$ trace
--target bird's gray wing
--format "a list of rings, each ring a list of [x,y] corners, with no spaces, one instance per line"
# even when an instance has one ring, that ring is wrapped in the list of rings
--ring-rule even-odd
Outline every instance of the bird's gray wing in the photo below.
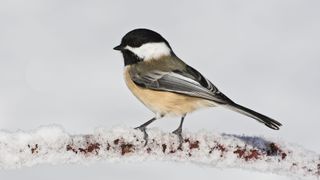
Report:
[[[185,69],[181,70],[166,71],[156,70],[151,70],[143,74],[138,72],[133,69],[130,71],[130,75],[134,83],[142,87],[154,90],[172,92],[186,95],[205,99],[213,101],[219,104],[228,104],[233,102],[222,93],[208,80],[197,71],[188,65]]]

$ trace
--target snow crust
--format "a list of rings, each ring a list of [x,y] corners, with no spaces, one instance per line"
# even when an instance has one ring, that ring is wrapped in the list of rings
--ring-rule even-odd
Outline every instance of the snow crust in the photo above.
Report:
[[[2,130],[0,133],[0,169],[15,169],[23,167],[29,167],[42,164],[54,164],[79,163],[88,164],[96,161],[117,162],[132,162],[134,163],[149,160],[164,161],[171,161],[183,163],[190,163],[218,168],[238,168],[278,174],[297,178],[310,179],[319,179],[320,175],[320,158],[319,154],[307,150],[300,146],[277,140],[260,137],[252,137],[208,132],[203,130],[196,133],[186,132],[183,134],[184,142],[179,148],[178,138],[173,134],[162,131],[158,129],[148,129],[149,143],[144,147],[143,135],[140,131],[125,127],[118,127],[110,130],[103,128],[99,128],[95,129],[93,134],[87,135],[71,135],[64,131],[62,127],[58,126],[43,126],[29,132],[21,131],[11,132]]]

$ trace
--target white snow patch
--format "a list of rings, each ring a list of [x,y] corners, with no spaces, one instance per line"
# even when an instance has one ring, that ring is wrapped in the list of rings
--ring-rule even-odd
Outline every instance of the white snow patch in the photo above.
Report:
[[[71,135],[65,132],[61,126],[44,126],[29,132],[20,131],[12,132],[4,131],[0,131],[0,169],[13,169],[32,166],[45,163],[50,164],[81,163],[91,163],[95,161],[120,162],[126,161],[133,162],[139,162],[147,160],[160,160],[191,163],[219,168],[240,168],[273,173],[298,178],[318,179],[320,175],[320,158],[319,154],[306,150],[299,146],[276,140],[259,137],[252,137],[214,133],[203,130],[196,133],[185,132],[183,135],[184,139],[184,143],[179,148],[178,139],[174,134],[164,132],[158,129],[148,129],[149,139],[148,145],[144,147],[143,133],[138,130],[125,127],[119,127],[108,130],[104,128],[97,128],[92,135]]]

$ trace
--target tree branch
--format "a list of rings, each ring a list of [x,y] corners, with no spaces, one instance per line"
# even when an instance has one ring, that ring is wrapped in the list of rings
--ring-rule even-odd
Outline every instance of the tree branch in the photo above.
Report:
[[[86,163],[101,160],[110,162],[117,161],[128,161],[133,162],[149,160],[166,160],[178,162],[185,162],[223,168],[239,168],[248,169],[278,174],[292,177],[318,179],[320,175],[320,156],[313,152],[304,149],[298,146],[279,141],[271,140],[259,137],[253,137],[214,133],[201,131],[197,133],[183,133],[184,143],[180,149],[178,145],[178,139],[175,135],[155,129],[148,130],[149,136],[149,142],[147,146],[144,146],[143,134],[140,131],[128,128],[115,128],[111,130],[107,130],[102,128],[96,129],[92,135],[70,135],[58,126],[46,126],[30,132],[19,131],[15,132],[0,131],[0,169],[13,169],[45,163],[55,164],[74,163]]]

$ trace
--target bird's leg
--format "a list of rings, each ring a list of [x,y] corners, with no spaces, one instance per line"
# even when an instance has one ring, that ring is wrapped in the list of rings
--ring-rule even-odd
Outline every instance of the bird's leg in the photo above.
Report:
[[[158,118],[155,117],[153,118],[141,125],[135,128],[136,129],[137,129],[141,130],[144,134],[144,138],[145,142],[144,146],[146,146],[148,142],[148,134],[146,132],[146,127]]]
[[[173,133],[177,135],[179,139],[179,144],[180,142],[179,147],[181,148],[183,141],[182,132],[182,128],[185,116],[186,116],[186,114],[182,116],[181,119],[180,124],[178,128],[171,133]]]

